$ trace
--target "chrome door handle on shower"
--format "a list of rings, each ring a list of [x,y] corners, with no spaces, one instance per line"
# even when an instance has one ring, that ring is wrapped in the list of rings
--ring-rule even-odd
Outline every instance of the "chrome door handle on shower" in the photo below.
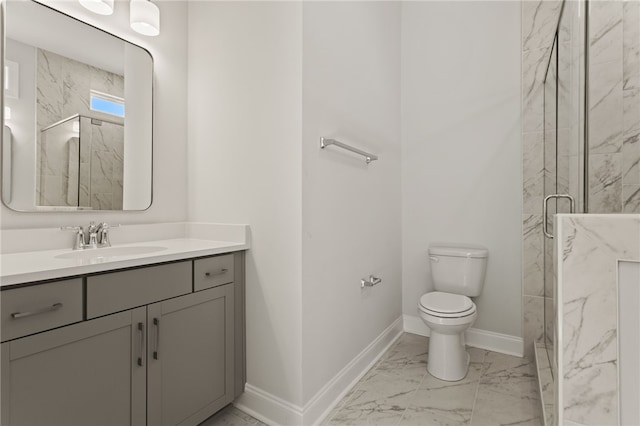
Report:
[[[552,239],[554,238],[553,234],[550,234],[547,229],[547,219],[548,201],[551,199],[555,199],[564,198],[569,200],[570,204],[570,213],[575,213],[575,203],[574,199],[571,195],[567,194],[552,194],[545,197],[543,203],[543,232],[545,237]]]

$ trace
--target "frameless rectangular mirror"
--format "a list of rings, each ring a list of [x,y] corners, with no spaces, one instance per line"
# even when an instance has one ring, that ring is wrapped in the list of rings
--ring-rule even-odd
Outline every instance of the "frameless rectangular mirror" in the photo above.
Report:
[[[127,41],[33,1],[9,0],[2,3],[4,17],[3,36],[5,46],[2,67],[4,86],[2,148],[2,201],[9,208],[19,211],[145,210],[152,203],[152,133],[153,59],[148,51]]]

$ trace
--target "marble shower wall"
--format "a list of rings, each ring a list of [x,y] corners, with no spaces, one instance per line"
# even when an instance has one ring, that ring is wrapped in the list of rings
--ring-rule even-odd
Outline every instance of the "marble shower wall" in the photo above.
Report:
[[[544,186],[544,161],[543,154],[544,132],[543,83],[561,6],[561,0],[547,0],[522,1],[522,106],[523,126],[522,130],[523,156],[523,281],[523,332],[526,356],[533,360],[533,341],[541,342],[543,338],[544,287],[544,268],[542,222],[542,206]]]
[[[559,318],[558,339],[555,356],[557,364],[556,393],[560,399],[556,415],[565,424],[594,425],[617,425],[619,420],[618,351],[618,305],[617,282],[618,260],[640,260],[640,215],[608,215],[589,214],[585,215],[556,215],[557,237],[555,241],[558,311]]]
[[[90,110],[90,91],[93,90],[124,98],[124,77],[68,58],[42,49],[37,49],[37,71],[36,75],[37,93],[36,122],[39,130],[77,114],[83,116],[80,123],[80,134],[76,133],[62,139],[54,138],[49,130],[44,138],[38,130],[38,161],[36,184],[36,199],[39,206],[81,206],[109,210],[122,208],[122,177],[124,144],[123,119]],[[75,174],[69,171],[69,164],[78,163],[68,157],[74,152],[80,156],[77,176],[80,180],[79,189],[73,190]],[[74,140],[80,136],[79,153],[73,148]],[[102,121],[102,125],[91,124],[89,116]]]
[[[589,108],[589,213],[640,213],[640,3],[636,0],[608,0],[592,2],[590,11]]]

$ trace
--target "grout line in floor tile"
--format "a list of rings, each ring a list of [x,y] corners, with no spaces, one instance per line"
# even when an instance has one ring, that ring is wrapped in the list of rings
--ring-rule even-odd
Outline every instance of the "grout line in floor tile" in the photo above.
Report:
[[[473,417],[477,403],[478,396],[479,394],[480,384],[482,380],[484,373],[485,369],[484,368],[484,362],[486,358],[487,352],[488,351],[483,351],[483,355],[482,358],[480,375],[479,376],[477,385],[475,395],[471,412],[471,416],[469,420],[469,426],[471,426],[473,421]]]
[[[425,379],[425,378],[428,373],[425,371],[423,375],[416,388],[414,389],[413,394],[409,399],[407,406],[403,412],[403,413],[397,424],[397,426],[401,424],[408,409],[411,404],[411,402],[417,393]]]

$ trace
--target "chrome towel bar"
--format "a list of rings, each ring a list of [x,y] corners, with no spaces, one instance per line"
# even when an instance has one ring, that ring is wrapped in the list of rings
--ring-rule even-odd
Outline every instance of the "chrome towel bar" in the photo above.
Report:
[[[320,148],[323,149],[330,145],[335,145],[346,150],[353,152],[360,155],[364,156],[367,164],[369,164],[371,161],[378,160],[378,156],[366,152],[343,143],[334,139],[330,139],[322,137],[320,140]]]

